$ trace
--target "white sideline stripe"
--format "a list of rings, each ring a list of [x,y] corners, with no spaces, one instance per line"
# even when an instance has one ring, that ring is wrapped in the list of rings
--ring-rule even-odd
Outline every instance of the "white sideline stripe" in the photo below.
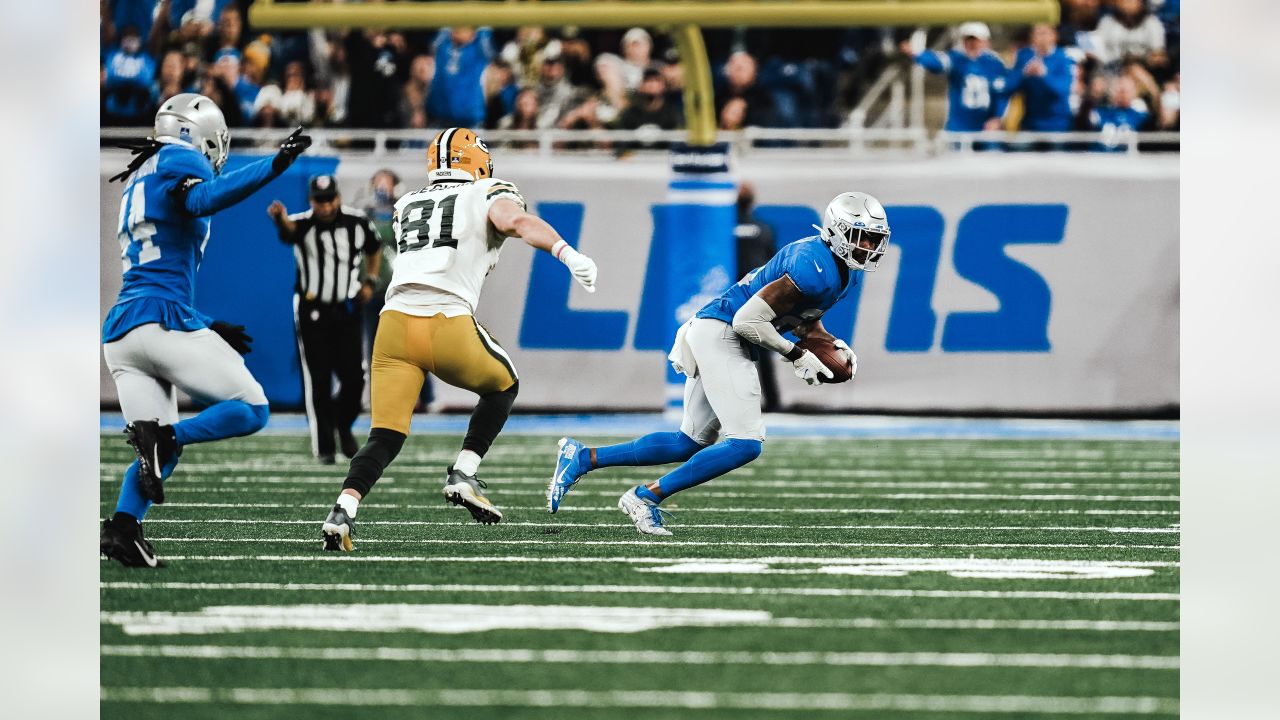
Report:
[[[1123,510],[1101,509],[1037,510],[1019,509],[996,509],[984,510],[949,508],[945,509],[885,508],[787,508],[765,507],[753,508],[731,507],[710,508],[683,508],[680,512],[773,513],[891,514],[933,514],[956,515],[987,514],[1016,515],[1091,515],[1114,516],[1179,516],[1180,510]],[[170,502],[165,506],[167,510],[191,508],[262,508],[313,509],[326,511],[332,507],[331,503],[318,503],[311,505],[299,503],[229,503],[207,502]],[[390,509],[443,510],[454,512],[454,509],[442,503],[425,504],[376,502],[371,507]],[[617,512],[616,506],[561,506],[560,512]],[[502,509],[546,511],[545,505],[531,506],[504,505]],[[114,506],[115,501],[104,499],[100,504]]]
[[[359,542],[366,544],[431,545],[515,545],[652,546],[656,541],[668,546],[691,547],[724,546],[741,547],[807,547],[872,548],[1038,548],[1090,549],[1099,548],[1179,551],[1180,545],[1160,545],[1069,543],[870,543],[844,542],[740,541],[624,540],[568,540],[461,538],[430,538],[426,539],[364,539]],[[151,541],[162,542],[240,543],[298,543],[315,544],[314,538],[276,538],[152,537]],[[621,522],[617,527],[626,527]]]
[[[1032,490],[1063,490],[1097,488],[1117,490],[1147,490],[1178,487],[1177,482],[1147,483],[1021,483],[997,482],[929,481],[800,481],[751,479],[747,482],[752,489],[769,489],[774,488],[793,489],[986,489],[1011,487]],[[234,475],[183,480],[180,476],[173,482],[182,484],[195,483],[213,483],[251,485],[335,485],[336,481],[333,476],[262,476]],[[611,475],[607,478],[593,479],[592,485],[615,488],[609,492],[622,491],[634,485],[652,480],[653,475]],[[499,482],[504,486],[513,485],[546,486],[546,478],[531,479],[526,476],[516,479],[495,478],[487,473],[484,479]],[[107,485],[119,484],[120,480],[118,471],[100,475],[100,483]],[[390,475],[379,480],[379,484],[395,484],[396,476]]]
[[[1067,495],[929,493],[796,493],[699,491],[698,496],[704,498],[720,498],[737,499],[758,497],[764,498],[811,499],[815,500],[834,499],[861,499],[935,501],[948,500],[975,501],[1074,502],[1131,502],[1135,503],[1156,502],[1180,502],[1179,496]],[[235,493],[243,496],[245,490],[239,487],[216,485],[210,486],[192,482],[174,482],[171,487],[184,493]],[[428,491],[421,487],[387,487],[378,489],[379,494],[404,494],[425,495]],[[270,492],[274,494],[289,493],[295,494],[316,492],[310,487],[273,487]],[[615,497],[620,494],[616,490],[606,491],[587,490],[574,493],[578,496]]]
[[[798,557],[722,558],[607,556],[554,557],[540,556],[426,556],[418,555],[378,556],[344,553],[314,553],[306,555],[212,555],[164,556],[166,560],[225,562],[261,561],[266,562],[401,562],[490,563],[507,562],[511,563],[570,564],[599,563],[622,564],[669,564],[673,562],[686,562],[728,564],[776,564],[861,565],[872,563],[941,563],[961,560],[952,558],[846,557],[825,558],[816,556]],[[1044,560],[995,558],[982,561],[1013,563],[1026,567],[1062,567],[1107,565],[1117,567],[1150,568],[1180,568],[1179,561],[1086,560]],[[104,556],[102,562],[110,562]]]
[[[910,459],[902,458],[907,467],[865,468],[851,468],[844,465],[825,467],[821,465],[807,466],[802,469],[787,467],[747,467],[733,471],[736,477],[778,476],[785,477],[827,476],[840,478],[939,479],[938,475],[958,475],[970,480],[1026,479],[1030,481],[1082,479],[1127,480],[1162,479],[1174,481],[1179,480],[1180,470],[1047,470],[1035,467],[1024,470],[975,469],[968,466],[910,467]],[[314,462],[290,462],[268,455],[261,459],[214,462],[192,462],[179,464],[182,471],[193,474],[257,471],[311,473],[306,477],[334,479],[335,474]],[[484,479],[519,480],[545,473],[545,478],[537,481],[545,483],[551,474],[551,463],[490,463],[485,464]],[[391,474],[436,477],[443,483],[445,466],[438,464],[425,464],[410,462],[395,462]],[[631,468],[610,468],[606,478],[639,476],[644,472]],[[121,455],[122,463],[133,455]],[[450,456],[445,464],[455,459]]]
[[[243,591],[248,590],[302,592],[395,592],[427,593],[431,592],[612,594],[621,593],[699,595],[772,595],[818,597],[875,597],[953,599],[961,598],[982,599],[1030,599],[1177,602],[1181,596],[1176,593],[1103,592],[1079,592],[1032,590],[1009,591],[971,590],[927,590],[880,588],[763,587],[739,586],[578,585],[377,584],[343,583],[292,583],[252,582],[242,583],[105,581],[100,583],[102,589],[146,589],[206,591]]]
[[[726,693],[683,691],[487,690],[458,689],[446,690],[393,689],[353,690],[277,688],[111,687],[100,687],[102,702],[202,703],[277,705],[391,706],[404,707],[457,706],[473,708],[497,706],[530,707],[731,709],[796,711],[817,710],[907,711],[969,713],[1071,714],[1090,715],[1115,714],[1177,714],[1180,705],[1176,698],[1107,696],[1093,697],[1001,695],[935,695],[807,693]]]
[[[710,524],[698,523],[697,528],[736,529],[843,530],[904,530],[953,531],[1087,532],[1176,534],[1181,531],[1177,528],[1078,526],[949,526],[917,525],[805,525],[800,527],[782,524]],[[314,520],[246,519],[237,518],[153,519],[146,523],[197,524],[303,525],[314,525]],[[509,521],[502,523],[507,526],[541,527],[618,528],[620,523],[530,522]],[[457,527],[461,523],[454,521],[385,520],[362,521],[359,525],[414,526],[442,526]]]
[[[723,664],[801,666],[809,665],[883,667],[916,666],[1176,670],[1179,666],[1179,656],[1018,653],[886,652],[795,652],[562,650],[459,648],[455,649],[386,647],[366,648],[191,645],[108,645],[100,647],[100,654],[110,656],[177,658],[186,659],[261,659],[494,663],[551,663],[717,665]]]

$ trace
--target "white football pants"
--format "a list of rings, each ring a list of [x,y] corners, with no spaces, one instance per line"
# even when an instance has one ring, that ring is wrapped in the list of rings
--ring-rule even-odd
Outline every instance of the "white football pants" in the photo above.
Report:
[[[710,445],[722,437],[763,441],[765,437],[761,406],[761,387],[755,363],[751,358],[746,341],[736,334],[730,325],[715,319],[700,318],[693,320],[684,338],[697,366],[695,377],[686,379],[684,393],[684,414],[680,430],[703,446]]]
[[[209,404],[227,400],[241,400],[251,405],[266,405],[268,401],[262,388],[248,370],[242,357],[218,335],[208,328],[190,332],[167,330],[156,322],[136,327],[123,337],[103,346],[104,357],[116,384],[121,408],[126,421],[158,419],[161,424],[172,424],[178,420],[176,389],[180,389],[199,402]]]

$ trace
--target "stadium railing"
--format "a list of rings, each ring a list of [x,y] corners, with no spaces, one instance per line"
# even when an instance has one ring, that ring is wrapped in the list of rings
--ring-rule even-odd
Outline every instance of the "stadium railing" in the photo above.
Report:
[[[1179,151],[1180,135],[1176,132],[1016,132],[996,131],[972,133],[938,132],[931,136],[924,128],[874,128],[800,129],[752,127],[740,131],[718,132],[717,140],[729,143],[733,152],[740,157],[810,151],[828,152],[843,150],[851,154],[936,155],[985,151],[1075,152],[1097,150],[1131,153]],[[481,133],[489,146],[546,157],[556,154],[612,155],[622,151],[641,153],[664,152],[670,144],[687,140],[685,130],[576,130],[548,129],[540,130],[486,130]],[[319,151],[326,149],[377,156],[424,151],[436,129],[369,129],[317,128],[310,130]],[[237,128],[232,131],[232,148],[240,150],[274,147],[288,129]],[[101,146],[108,149],[120,142],[150,135],[151,127],[115,127],[101,129]]]

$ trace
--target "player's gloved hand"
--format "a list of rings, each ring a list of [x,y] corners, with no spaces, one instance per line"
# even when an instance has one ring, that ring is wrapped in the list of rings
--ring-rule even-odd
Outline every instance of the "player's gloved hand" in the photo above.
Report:
[[[820,377],[833,378],[833,373],[810,351],[806,350],[802,355],[793,362],[796,376],[804,381],[809,385],[817,385],[821,383]]]
[[[849,355],[852,367],[852,373],[850,379],[851,382],[856,375],[857,369],[857,356],[848,345],[846,342],[839,338],[835,338],[833,343],[837,348],[845,350]]]
[[[272,166],[273,171],[278,174],[284,172],[312,143],[312,138],[308,135],[303,134],[304,126],[299,126],[281,143],[280,148],[273,161]]]
[[[251,344],[254,339],[245,332],[245,326],[232,324],[224,321],[214,321],[209,327],[235,350],[241,355],[245,355],[251,352]]]
[[[576,281],[590,293],[594,293],[597,274],[597,267],[593,260],[570,246],[564,240],[560,240],[551,248],[551,253],[569,269]]]

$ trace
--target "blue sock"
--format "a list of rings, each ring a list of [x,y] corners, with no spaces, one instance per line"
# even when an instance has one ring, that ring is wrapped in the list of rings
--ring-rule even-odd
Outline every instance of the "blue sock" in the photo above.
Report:
[[[176,442],[181,446],[252,434],[266,426],[269,415],[268,405],[251,405],[239,400],[229,400],[213,404],[192,418],[173,424]]]
[[[703,448],[691,438],[682,432],[658,432],[646,435],[626,443],[610,446],[596,448],[596,467],[625,466],[643,466],[686,461]],[[581,467],[590,468],[589,449],[583,448],[578,458]]]
[[[118,498],[116,512],[122,512],[132,516],[141,522],[152,503],[141,496],[138,477],[140,464],[136,459],[126,470]],[[162,469],[162,479],[168,479],[178,464],[178,458],[175,454]]]
[[[663,499],[675,493],[703,483],[753,461],[761,454],[763,443],[757,440],[730,438],[721,441],[697,452],[685,463],[659,479],[658,483]],[[643,486],[637,490],[637,495],[647,499],[640,491],[650,492]],[[656,498],[656,494],[648,494]]]

